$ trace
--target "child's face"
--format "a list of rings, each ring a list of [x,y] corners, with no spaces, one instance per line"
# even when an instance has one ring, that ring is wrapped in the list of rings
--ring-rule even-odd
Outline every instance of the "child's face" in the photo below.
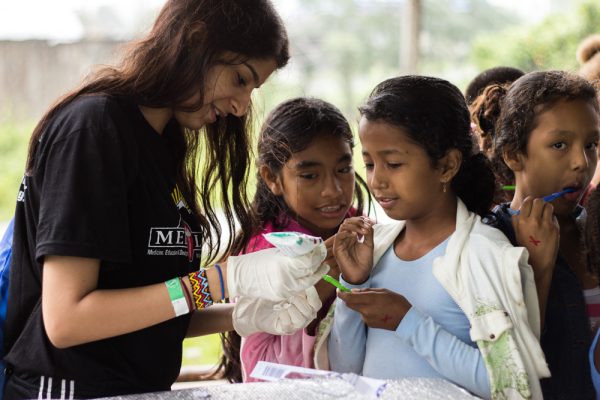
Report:
[[[576,192],[568,194],[558,199],[553,202],[556,215],[568,215],[576,207],[593,175],[597,164],[597,153],[596,149],[599,137],[599,122],[598,115],[592,106],[586,102],[577,100],[575,101],[561,101],[537,116],[537,125],[531,133],[527,146],[527,155],[518,155],[519,160],[515,174],[517,189],[522,198],[527,196],[542,197],[567,188],[574,188]]]
[[[363,152],[363,158],[366,168],[367,181],[370,191],[389,217],[398,220],[418,219],[430,215],[443,197],[440,183],[442,174],[441,170],[433,167],[431,160],[423,148],[411,140],[404,129],[381,121],[370,121],[363,117],[359,125],[359,134]]]
[[[279,179],[279,186],[286,204],[294,212],[299,223],[321,237],[328,237],[335,233],[339,225],[343,220],[352,204],[355,181],[355,173],[352,160],[352,151],[349,144],[344,139],[328,136],[315,139],[305,150],[293,154],[282,168]]]

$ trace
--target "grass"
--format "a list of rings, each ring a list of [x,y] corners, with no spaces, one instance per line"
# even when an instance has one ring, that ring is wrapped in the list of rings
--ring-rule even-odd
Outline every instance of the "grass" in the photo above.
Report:
[[[2,122],[0,125],[0,222],[8,222],[12,217],[14,213],[19,186],[22,181],[27,153],[27,147],[31,131],[33,127],[33,123],[24,123]]]
[[[221,348],[220,336],[217,334],[213,334],[194,338],[185,339],[183,345],[183,358],[182,365],[183,367],[192,366],[216,366],[218,363],[222,353]]]

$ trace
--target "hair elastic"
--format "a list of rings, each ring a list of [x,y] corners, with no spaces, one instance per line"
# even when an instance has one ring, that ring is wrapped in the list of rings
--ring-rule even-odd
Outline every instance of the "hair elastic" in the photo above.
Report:
[[[220,264],[216,263],[214,266],[216,269],[218,273],[221,290],[221,301],[222,303],[226,302],[225,294],[225,290],[223,276]]]

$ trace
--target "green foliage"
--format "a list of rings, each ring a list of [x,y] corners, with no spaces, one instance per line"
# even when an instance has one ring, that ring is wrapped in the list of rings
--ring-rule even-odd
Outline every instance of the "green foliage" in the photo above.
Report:
[[[550,69],[558,69],[574,71],[579,69],[575,58],[576,49],[581,40],[587,36],[600,30],[600,4],[595,0],[583,0],[574,8],[572,12],[550,15],[538,24],[531,27],[506,30],[501,33],[490,35],[484,35],[476,39],[471,57],[476,66],[481,70],[500,65],[507,65],[517,67],[526,71]]]
[[[292,51],[291,63],[295,65],[299,75],[291,79],[280,80],[276,86],[278,91],[286,87],[296,96],[301,95],[317,96],[336,104],[345,114],[354,116],[356,108],[361,99],[376,82],[397,72],[400,29],[400,8],[397,2],[391,2],[352,0],[333,1],[305,0],[295,16],[287,25],[291,39]],[[373,69],[383,73],[375,80],[367,79]],[[286,71],[282,71],[281,76],[286,75]]]
[[[16,199],[24,171],[28,142],[33,125],[31,124],[18,124],[9,121],[5,121],[0,124],[0,222],[6,222],[10,220],[14,213]]]
[[[512,14],[490,4],[486,1],[474,0],[459,1],[455,0],[423,0],[421,36],[421,68],[439,73],[442,66],[457,68],[471,52],[471,44],[474,38],[480,35],[499,31],[522,22]]]
[[[218,363],[222,353],[219,333],[211,335],[203,336],[193,338],[185,339],[183,343],[183,355],[182,366],[216,366]]]
[[[304,95],[318,96],[338,106],[351,121],[357,117],[357,108],[375,85],[385,79],[402,73],[400,49],[403,45],[403,14],[406,1],[398,0],[341,0],[335,1],[303,0],[292,18],[287,24],[291,40],[292,54],[291,64],[295,74],[291,77],[289,70],[280,71],[266,86],[275,88],[267,100],[269,109],[280,101],[293,96]],[[513,14],[482,0],[421,0],[422,11],[419,73],[443,77],[459,84],[469,81],[476,72],[472,65],[464,65],[471,51],[471,45],[474,37],[483,32],[496,32],[520,22]]]

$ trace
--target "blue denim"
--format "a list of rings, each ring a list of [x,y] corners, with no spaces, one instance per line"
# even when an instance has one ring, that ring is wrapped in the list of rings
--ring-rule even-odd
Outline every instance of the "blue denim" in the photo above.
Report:
[[[5,374],[4,349],[3,343],[4,341],[4,324],[6,319],[7,305],[8,288],[11,254],[12,256],[12,247],[14,227],[14,217],[9,223],[0,242],[0,400],[3,398],[3,391],[5,380]]]
[[[589,360],[591,367],[591,376],[594,387],[596,391],[596,400],[600,400],[600,373],[594,364],[595,349],[599,342],[600,333],[600,329],[598,329],[595,336],[589,351]]]
[[[540,380],[544,399],[595,399],[595,392],[591,380],[591,371],[588,357],[588,353],[592,338],[582,288],[575,274],[559,253],[557,260],[548,296],[544,326],[541,336],[541,343],[552,377]],[[505,203],[497,206],[489,217],[484,218],[483,222],[499,229],[506,235],[513,245],[517,245],[515,235],[508,210],[509,204]],[[579,207],[572,217],[576,218],[580,215],[583,209]]]

